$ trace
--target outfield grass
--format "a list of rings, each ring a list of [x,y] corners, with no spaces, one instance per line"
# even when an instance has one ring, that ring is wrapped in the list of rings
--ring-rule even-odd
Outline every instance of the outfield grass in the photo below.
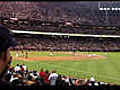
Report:
[[[58,73],[65,75],[67,75],[79,78],[91,78],[89,77],[94,76],[96,80],[101,81],[107,82],[115,84],[119,84],[120,86],[120,52],[110,52],[106,54],[107,53],[99,52],[95,52],[94,53],[103,55],[107,56],[107,58],[106,59],[98,60],[92,60],[76,61],[25,61],[13,60],[11,65],[14,66],[18,63],[21,64],[25,63],[26,64],[28,69],[33,70],[41,71],[40,70],[41,68],[48,69],[50,71],[54,70],[55,69],[56,69]],[[36,53],[35,56],[39,55],[44,56],[49,56],[49,54],[45,52],[34,52]],[[54,54],[57,56],[65,56],[65,54]],[[13,57],[15,55],[13,51],[12,53]],[[79,52],[82,53],[88,53],[87,52]],[[94,52],[89,52],[90,53],[92,53]],[[68,55],[70,55],[69,53]]]

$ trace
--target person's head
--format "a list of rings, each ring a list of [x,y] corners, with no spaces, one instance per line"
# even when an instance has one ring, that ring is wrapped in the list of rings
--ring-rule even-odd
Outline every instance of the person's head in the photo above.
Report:
[[[57,78],[62,80],[62,75],[60,73],[58,76],[59,77]]]
[[[24,66],[20,65],[20,69],[21,68]]]
[[[28,80],[32,80],[33,78],[33,77],[29,75],[28,78]]]
[[[19,64],[15,65],[18,66],[19,66]]]
[[[56,73],[56,70],[53,70],[52,73]]]
[[[49,70],[46,70],[45,73],[48,74],[49,74]]]
[[[39,70],[42,72],[45,70],[42,68]]]
[[[2,78],[7,71],[12,59],[11,55],[10,54],[10,47],[12,46],[16,46],[17,44],[17,42],[12,39],[12,35],[10,33],[9,29],[7,27],[0,25],[0,78]]]

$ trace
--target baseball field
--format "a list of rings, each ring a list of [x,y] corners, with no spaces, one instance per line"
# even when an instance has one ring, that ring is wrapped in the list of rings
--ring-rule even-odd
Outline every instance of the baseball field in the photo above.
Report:
[[[96,81],[103,81],[109,83],[117,84],[120,85],[120,52],[85,52],[46,52],[42,51],[42,52],[33,51],[29,51],[28,53],[28,57],[24,56],[19,52],[11,51],[12,57],[13,55],[13,60],[11,64],[12,66],[16,66],[17,63],[22,64],[26,64],[27,68],[30,70],[35,70],[40,71],[41,68],[47,69],[47,70],[51,71],[55,69],[56,69],[57,73],[59,74],[66,75],[78,78],[84,78],[82,79],[89,78],[92,76],[94,76]]]

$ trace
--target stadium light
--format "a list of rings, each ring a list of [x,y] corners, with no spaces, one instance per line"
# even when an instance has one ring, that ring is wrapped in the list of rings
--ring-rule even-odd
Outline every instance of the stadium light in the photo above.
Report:
[[[103,8],[99,8],[99,10],[103,10]]]
[[[111,11],[109,10],[115,11],[120,10],[120,8],[99,8],[99,10],[100,10],[103,11],[101,10],[107,11]]]
[[[105,2],[100,1],[99,3],[98,1],[98,9],[101,10],[108,11],[112,10],[110,11],[115,11],[120,10],[120,3],[119,2],[115,2],[115,3],[110,1],[108,2],[109,1]]]
[[[110,8],[107,8],[107,10],[110,10]]]
[[[115,8],[115,10],[118,10],[118,8]]]
[[[103,10],[107,10],[107,8],[103,8]]]
[[[113,10],[115,10],[115,8],[110,9]]]

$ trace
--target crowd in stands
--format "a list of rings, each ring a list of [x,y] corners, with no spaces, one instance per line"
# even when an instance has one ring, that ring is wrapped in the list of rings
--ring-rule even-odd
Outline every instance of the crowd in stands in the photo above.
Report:
[[[116,26],[98,26],[83,24],[85,25],[80,24],[76,22],[72,23],[73,22],[69,22],[70,24],[71,25],[67,25],[68,22],[51,22],[47,21],[35,20],[37,21],[33,20],[29,21],[30,20],[20,20],[16,21],[8,19],[4,20],[5,19],[0,19],[0,24],[2,24],[13,30],[18,30],[33,31],[48,32],[66,33],[71,33],[82,34],[86,34],[101,35],[120,35],[120,27]]]
[[[116,84],[107,83],[102,81],[96,81],[94,77],[93,76],[89,78],[83,79],[79,78],[75,78],[70,76],[60,74],[55,70],[54,69],[51,73],[49,70],[46,70],[42,68],[41,67],[40,71],[33,70],[29,70],[24,63],[23,65],[18,64],[17,65],[13,67],[9,67],[8,73],[3,77],[5,77],[5,81],[6,79],[10,84],[12,86],[65,86],[63,87],[72,86],[103,86],[101,85],[106,86],[112,86]]]
[[[69,33],[80,34],[84,34],[99,35],[120,35],[120,30],[118,29],[94,29],[91,25],[91,28],[86,28],[88,27],[86,26],[82,27],[78,26],[80,27],[71,27],[67,26],[69,27],[64,26],[60,27],[62,26],[58,27],[52,26],[29,26],[19,25],[21,26],[9,25],[7,24],[6,26],[10,28],[10,29],[17,30],[33,31],[47,32],[60,33]],[[87,27],[85,28],[83,27]]]
[[[22,36],[24,37],[19,37],[19,35],[17,35],[16,39],[18,42],[18,46],[14,47],[13,50],[27,50],[44,51],[53,51],[51,50],[56,51],[119,51],[120,49],[120,39],[118,38],[106,38],[90,37],[80,37],[64,36],[52,36],[46,35],[48,36],[42,35],[37,35],[39,36],[35,35],[36,36],[38,37],[31,36],[33,37],[28,37]]]
[[[28,21],[32,20],[49,21],[55,22],[58,21],[58,22],[62,21],[65,23],[67,22],[68,21],[81,24],[82,25],[86,25],[85,27],[87,27],[87,25],[92,25],[105,26],[103,25],[114,26],[119,26],[120,21],[119,18],[119,11],[108,11],[108,20],[106,20],[106,13],[107,12],[98,10],[97,6],[98,2],[94,3],[88,3],[90,2],[85,3],[79,2],[79,4],[72,3],[72,4],[69,2],[65,3],[61,2],[62,3],[58,4],[54,2],[48,4],[47,2],[39,2],[41,3],[35,2],[0,2],[0,17],[7,18],[9,19],[12,18],[24,19]],[[119,29],[108,29],[110,30],[104,29],[93,29],[93,27],[91,26],[91,28],[82,28],[81,26],[77,28],[78,27],[64,27],[65,24],[61,28],[60,25],[56,25],[59,27],[52,26],[48,26],[34,25],[32,24],[38,24],[39,22],[39,21],[31,23],[23,24],[14,24],[6,23],[1,22],[1,18],[0,20],[0,24],[1,23],[12,29],[25,30],[32,30],[48,32],[54,32],[67,33],[71,33],[90,34],[97,34],[104,35],[102,34],[109,35],[120,35],[120,33]],[[54,20],[53,18],[60,18]],[[65,13],[66,17],[63,17]],[[56,9],[54,11],[54,8],[58,8]],[[67,4],[67,8],[66,6]],[[67,20],[66,18],[67,16]],[[12,22],[14,22],[13,20]],[[71,7],[73,8],[70,8]]]
[[[31,2],[10,2],[0,2],[0,17],[7,18],[13,18],[15,17],[19,19],[26,19],[29,21],[35,19],[33,20],[53,21],[58,21],[61,19],[54,20],[52,19],[58,18],[56,17],[63,18],[65,22],[67,21],[64,17],[72,18],[71,23],[75,19],[81,24],[87,25],[84,27],[86,27],[87,28],[79,27],[81,26],[76,27],[70,26],[66,26],[64,23],[61,27],[60,25],[54,26],[38,25],[32,25],[37,23],[33,23],[29,24],[30,23],[23,24],[9,23],[3,22],[0,18],[0,24],[2,24],[10,28],[11,29],[21,30],[25,30],[34,31],[32,30],[38,31],[49,32],[70,33],[91,34],[93,34],[98,35],[96,34],[105,35],[120,35],[120,33],[119,29],[109,29],[111,30],[103,29],[98,29],[92,28],[94,27],[88,28],[86,26],[89,25],[112,25],[119,26],[120,24],[119,11],[112,11],[108,12],[108,16],[106,20],[106,12],[102,11],[99,11],[97,7],[93,8],[89,7],[90,3],[86,9],[86,6],[84,8],[84,4],[82,5],[71,4],[73,8],[69,7],[69,3],[68,5],[61,3],[65,5],[62,6],[58,4],[57,5],[49,3],[45,3]],[[105,38],[81,37],[61,36],[47,36],[41,35],[38,37],[14,37],[16,38],[18,42],[18,46],[13,48],[13,50],[31,50],[46,51],[48,50],[53,51],[51,50],[58,51],[119,51],[120,49],[120,39],[118,38]],[[11,86],[59,86],[80,86],[84,85],[89,86],[97,86],[106,85],[110,86],[114,84],[112,84],[103,82],[104,81],[96,81],[94,77],[92,77],[89,79],[80,79],[60,74],[55,70],[51,72],[48,70],[41,69],[40,71],[33,70],[29,70],[26,66],[25,64],[21,65],[18,64],[14,67],[10,67],[6,76],[5,75],[6,80],[10,83]],[[96,3],[96,7],[97,5],[99,3]],[[83,7],[78,7],[78,6],[82,6]],[[80,20],[77,19],[79,18]]]
[[[80,22],[82,23],[96,25],[103,25],[107,24],[114,25],[119,25],[120,22],[119,17],[119,10],[115,11],[115,10],[113,11],[111,10],[107,12],[108,14],[108,21],[106,18],[106,12],[104,11],[100,11],[98,7],[98,3],[100,2],[96,1],[98,2],[78,2],[80,3],[72,2],[65,2],[67,3],[61,2],[58,3],[54,2],[0,2],[0,16],[7,17],[7,18],[14,17],[28,19],[40,19],[49,20],[53,20],[53,18],[58,18],[56,17],[65,18],[63,17],[76,18],[74,19],[80,18]],[[109,2],[108,4],[110,4]],[[59,18],[58,20],[60,20]],[[72,20],[74,20],[73,18]],[[116,2],[117,4],[117,1]]]

